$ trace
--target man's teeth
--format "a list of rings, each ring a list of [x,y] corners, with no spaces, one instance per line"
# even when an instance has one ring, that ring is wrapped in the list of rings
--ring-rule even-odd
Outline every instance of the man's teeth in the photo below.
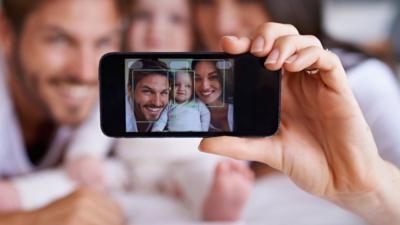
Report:
[[[66,84],[62,86],[64,93],[68,96],[72,98],[81,98],[85,97],[89,94],[90,90],[90,88],[86,85],[74,85]]]
[[[148,107],[147,109],[152,112],[156,112],[160,111],[160,108],[152,108]]]

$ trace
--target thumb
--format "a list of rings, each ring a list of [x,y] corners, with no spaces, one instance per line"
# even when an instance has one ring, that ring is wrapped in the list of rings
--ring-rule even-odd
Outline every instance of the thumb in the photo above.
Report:
[[[222,50],[230,54],[240,54],[244,53],[249,52],[251,44],[251,40],[250,39],[246,37],[238,38],[234,36],[224,36],[221,41]]]
[[[274,168],[282,171],[282,161],[283,157],[281,145],[279,141],[277,135],[272,137],[262,138],[248,138],[226,137],[207,138],[202,140],[199,146],[199,151],[215,154],[229,157],[240,160],[258,161],[259,162],[265,163]]]

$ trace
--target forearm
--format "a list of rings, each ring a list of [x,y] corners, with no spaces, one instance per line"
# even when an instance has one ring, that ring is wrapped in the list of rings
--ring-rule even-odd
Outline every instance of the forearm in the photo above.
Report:
[[[0,214],[0,225],[26,225],[35,224],[35,222],[30,212],[16,212],[18,213]]]
[[[367,220],[371,225],[395,225],[400,224],[400,171],[396,167],[389,163],[387,163],[379,187],[372,192],[368,193],[352,194],[338,202],[339,205],[357,214]]]
[[[4,213],[13,212],[17,211],[21,209],[21,199],[19,193],[17,189],[12,182],[5,180],[0,180],[0,213]]]

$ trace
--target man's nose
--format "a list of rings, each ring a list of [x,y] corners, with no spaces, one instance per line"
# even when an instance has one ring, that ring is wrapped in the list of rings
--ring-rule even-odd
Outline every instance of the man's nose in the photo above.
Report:
[[[162,104],[161,99],[161,95],[159,94],[155,94],[152,99],[151,104],[157,107],[160,107]]]
[[[95,51],[89,48],[83,48],[78,50],[77,50],[73,57],[71,65],[70,65],[72,70],[71,75],[73,76],[74,80],[81,82],[91,82],[96,81],[97,75],[97,60],[96,56]]]

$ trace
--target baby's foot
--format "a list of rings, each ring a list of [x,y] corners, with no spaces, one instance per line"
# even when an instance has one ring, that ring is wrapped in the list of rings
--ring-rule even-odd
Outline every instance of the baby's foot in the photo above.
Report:
[[[241,162],[231,160],[229,161],[222,161],[218,163],[215,172],[213,183],[211,187],[210,192],[206,198],[203,207],[203,219],[207,221],[235,221],[240,219],[243,210],[250,196],[254,181],[254,174],[248,167],[248,166]]]

